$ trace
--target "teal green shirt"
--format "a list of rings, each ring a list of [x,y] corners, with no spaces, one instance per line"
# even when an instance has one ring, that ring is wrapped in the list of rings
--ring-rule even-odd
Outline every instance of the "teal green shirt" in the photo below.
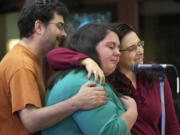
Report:
[[[127,130],[126,124],[123,119],[122,119],[118,116],[122,114],[126,111],[123,105],[119,99],[108,84],[103,85],[97,84],[97,86],[99,86],[104,87],[108,95],[108,101],[106,104],[96,108],[89,110],[79,110],[55,125],[43,131],[42,130],[42,135],[125,135],[126,133],[126,128]],[[82,85],[89,81],[87,78],[87,73],[84,71],[80,71],[76,73],[75,74],[75,70],[72,70],[71,72],[66,75],[63,79],[59,79],[57,83],[54,86],[48,93],[46,96],[46,106],[52,105],[67,99],[78,93],[78,92]],[[91,81],[94,80],[92,76]]]

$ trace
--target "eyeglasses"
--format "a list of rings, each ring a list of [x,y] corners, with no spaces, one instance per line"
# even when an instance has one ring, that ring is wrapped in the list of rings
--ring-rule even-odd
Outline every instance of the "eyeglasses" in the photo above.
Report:
[[[139,41],[136,45],[132,45],[128,47],[125,49],[120,49],[120,51],[128,51],[129,52],[136,51],[138,47],[143,48],[144,46],[144,41]]]
[[[67,31],[67,26],[63,23],[62,22],[54,23],[53,22],[48,24],[55,24],[58,29],[61,30]]]

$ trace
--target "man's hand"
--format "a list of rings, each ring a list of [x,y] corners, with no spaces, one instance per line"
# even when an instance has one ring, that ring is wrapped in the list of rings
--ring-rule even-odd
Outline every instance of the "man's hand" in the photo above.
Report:
[[[100,81],[100,84],[105,84],[105,77],[103,72],[96,62],[90,58],[86,58],[80,61],[80,65],[85,66],[86,69],[88,73],[88,80],[91,76],[91,74],[94,74],[95,77],[94,80],[96,83],[99,77]]]
[[[78,93],[78,94],[75,95],[74,98],[75,101],[73,102],[79,107],[77,108],[85,110],[95,108],[106,103],[107,101],[107,94],[103,87],[91,87],[97,84],[94,82],[88,82],[84,84],[80,89]]]

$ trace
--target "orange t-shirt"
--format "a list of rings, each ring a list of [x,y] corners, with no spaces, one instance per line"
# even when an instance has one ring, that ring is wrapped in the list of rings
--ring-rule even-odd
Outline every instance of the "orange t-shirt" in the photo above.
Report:
[[[17,111],[23,110],[27,104],[31,104],[39,108],[43,106],[42,105],[45,95],[45,90],[42,73],[41,64],[39,60],[33,53],[23,46],[19,44],[17,44],[11,51],[7,53],[0,63],[0,135],[30,135],[23,125],[19,117],[18,116]]]

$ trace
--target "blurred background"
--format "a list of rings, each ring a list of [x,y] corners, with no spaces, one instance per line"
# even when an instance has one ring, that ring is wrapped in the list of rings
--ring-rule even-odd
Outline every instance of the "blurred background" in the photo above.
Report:
[[[136,27],[141,38],[141,39],[145,41],[145,57],[148,59],[158,63],[174,64],[179,72],[180,72],[180,21],[180,0],[60,0],[65,3],[69,9],[71,14],[68,18],[68,24],[70,28],[68,35],[81,26],[87,23],[92,22],[101,22],[105,23],[114,22],[118,22],[127,23]],[[26,0],[0,0],[0,61],[7,52],[8,52],[19,39],[19,34],[17,26],[17,17],[21,8],[25,1]],[[180,124],[180,100],[179,96],[176,92],[176,75],[175,71],[171,70],[166,70],[172,90],[174,102],[178,119]]]

